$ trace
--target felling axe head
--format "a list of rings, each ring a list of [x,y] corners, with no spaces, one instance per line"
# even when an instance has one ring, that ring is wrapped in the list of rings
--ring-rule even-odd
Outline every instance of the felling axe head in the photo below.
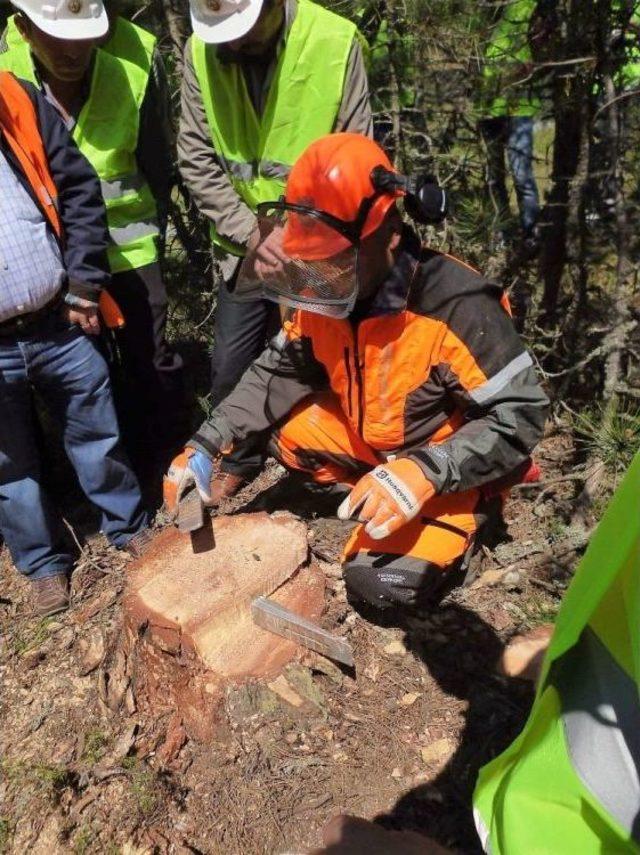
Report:
[[[202,500],[196,488],[194,487],[184,493],[178,504],[177,519],[177,527],[181,533],[190,533],[202,528],[205,522],[204,507]]]

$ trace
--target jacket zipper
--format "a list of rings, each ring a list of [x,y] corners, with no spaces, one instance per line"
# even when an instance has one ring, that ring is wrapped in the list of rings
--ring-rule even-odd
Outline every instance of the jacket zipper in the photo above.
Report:
[[[363,437],[363,388],[362,375],[359,360],[358,336],[358,332],[357,328],[354,332],[354,355],[355,373],[358,395],[358,434]]]
[[[348,385],[347,390],[348,404],[349,416],[352,417],[352,378],[350,360],[350,352],[348,347],[344,347],[344,356],[346,368],[347,376],[347,381]]]

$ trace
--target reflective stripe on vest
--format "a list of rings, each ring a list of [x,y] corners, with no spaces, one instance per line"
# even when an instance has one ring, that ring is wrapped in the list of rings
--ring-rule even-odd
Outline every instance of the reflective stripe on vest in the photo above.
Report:
[[[212,141],[221,162],[241,198],[253,211],[259,202],[276,200],[283,193],[285,181],[292,165],[305,148],[316,139],[334,130],[342,99],[347,64],[357,30],[351,22],[307,0],[300,0],[296,15],[274,71],[263,115],[258,117],[249,96],[241,67],[237,62],[221,63],[218,59],[216,46],[206,44],[194,35],[191,40],[194,69],[199,83]],[[217,235],[212,225],[212,240],[234,254],[243,255],[243,249]]]
[[[157,260],[157,237],[159,233],[156,204],[148,184],[139,173],[136,158],[140,109],[148,82],[149,72],[124,59],[117,58],[104,50],[96,50],[89,95],[79,114],[72,136],[99,176],[104,195],[111,244],[108,248],[109,265],[114,273],[147,265]],[[0,69],[7,69],[39,86],[28,44],[23,41],[0,56]]]
[[[490,832],[479,811],[474,808],[473,815],[474,824],[480,840],[483,850],[487,855],[491,855]]]
[[[587,627],[583,632],[578,643],[561,658],[552,668],[550,680],[560,695],[566,741],[573,767],[585,786],[604,807],[636,841],[640,843],[640,726],[638,692],[635,683],[616,661],[591,628]]]
[[[146,186],[146,181],[139,172],[134,175],[110,180],[101,180],[101,189],[103,198],[105,202],[125,196],[132,193],[138,193]]]
[[[128,245],[147,237],[157,235],[159,232],[157,223],[154,219],[146,222],[142,221],[137,221],[121,227],[115,227],[110,229],[110,236],[116,246],[127,247]]]
[[[263,160],[258,163],[241,163],[222,158],[225,169],[238,183],[247,183],[259,178],[261,176],[267,178],[279,180],[284,182],[289,174],[291,168],[288,164],[279,163]]]

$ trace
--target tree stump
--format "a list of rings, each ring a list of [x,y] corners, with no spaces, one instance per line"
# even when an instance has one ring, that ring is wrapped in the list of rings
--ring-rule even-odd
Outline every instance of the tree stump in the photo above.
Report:
[[[313,621],[320,617],[324,603],[324,578],[318,567],[308,564],[307,530],[305,524],[291,515],[258,513],[216,518],[213,523],[214,548],[194,552],[190,538],[169,527],[160,533],[149,553],[131,565],[124,603],[124,636],[122,645],[127,659],[126,669],[137,705],[153,716],[169,710],[180,716],[189,737],[203,741],[212,741],[223,719],[225,691],[231,685],[259,678],[274,678],[301,648],[254,625],[249,608],[255,597],[272,595],[273,599]]]

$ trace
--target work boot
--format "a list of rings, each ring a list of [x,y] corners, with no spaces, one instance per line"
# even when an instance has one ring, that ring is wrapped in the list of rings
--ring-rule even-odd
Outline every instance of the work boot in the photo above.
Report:
[[[40,617],[47,617],[68,609],[70,600],[69,593],[69,577],[65,574],[55,574],[44,578],[36,579],[31,582],[33,590],[33,608]]]
[[[211,483],[211,499],[208,506],[216,507],[225,499],[232,498],[248,483],[248,479],[230,472],[220,471],[214,478]]]
[[[147,552],[154,540],[154,532],[149,528],[143,528],[128,541],[122,549],[131,555],[135,559],[139,558]]]

